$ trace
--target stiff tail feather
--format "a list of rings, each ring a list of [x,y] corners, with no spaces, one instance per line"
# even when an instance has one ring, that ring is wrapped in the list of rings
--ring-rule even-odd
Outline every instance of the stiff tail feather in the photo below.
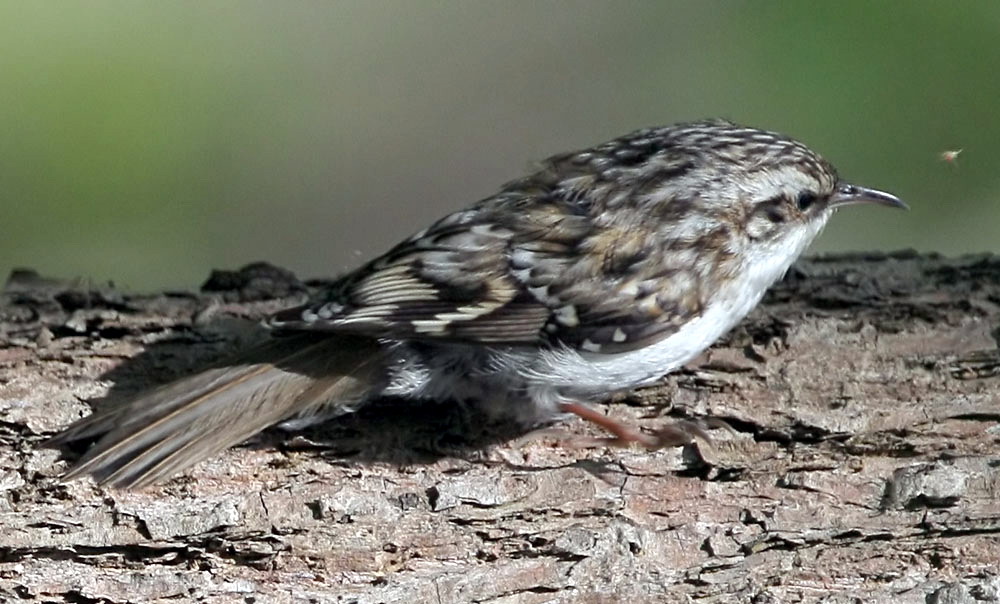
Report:
[[[104,435],[64,477],[68,480],[90,474],[98,483],[121,488],[140,488],[162,481],[227,448],[237,444],[272,425],[293,417],[337,412],[339,406],[347,408],[371,395],[382,377],[383,365],[379,347],[376,341],[356,336],[304,335],[273,339],[226,365],[210,369],[147,392],[124,406],[99,412],[82,419],[44,444],[54,447],[72,441]]]

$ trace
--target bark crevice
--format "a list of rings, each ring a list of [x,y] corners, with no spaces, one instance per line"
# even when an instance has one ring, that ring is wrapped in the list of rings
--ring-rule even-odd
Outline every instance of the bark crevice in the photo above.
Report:
[[[656,386],[610,399],[601,410],[652,431],[671,421],[723,420],[730,428],[712,430],[713,441],[657,451],[580,447],[598,432],[578,420],[528,435],[499,432],[446,405],[417,406],[390,400],[297,435],[274,431],[204,463],[162,487],[130,492],[97,489],[87,479],[63,485],[56,478],[79,451],[40,450],[38,443],[95,406],[117,404],[144,388],[184,374],[260,337],[254,319],[301,300],[315,283],[301,283],[288,272],[258,263],[242,271],[214,273],[204,292],[143,295],[41,278],[26,270],[11,276],[0,303],[0,600],[41,599],[54,602],[257,601],[280,602],[785,602],[1000,602],[1000,370],[1000,258],[987,254],[954,259],[901,252],[828,256],[800,261],[748,319],[700,359]]]

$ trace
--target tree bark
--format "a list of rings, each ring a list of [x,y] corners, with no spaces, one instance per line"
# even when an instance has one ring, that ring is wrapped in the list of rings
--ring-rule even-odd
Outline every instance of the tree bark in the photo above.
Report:
[[[452,407],[385,402],[301,435],[273,432],[206,462],[165,485],[136,492],[99,489],[88,479],[62,484],[57,478],[80,452],[39,448],[40,442],[97,405],[117,405],[139,390],[167,380],[259,337],[248,321],[301,299],[312,286],[262,264],[213,276],[202,294],[169,293],[147,296],[45,280],[23,271],[11,276],[0,309],[0,600],[37,599],[53,602],[573,602],[808,602],[963,603],[1000,601],[1000,456],[996,454],[1000,419],[1000,258],[987,255],[951,259],[907,253],[827,256],[799,262],[749,319],[697,361],[653,387],[609,400],[600,411],[651,430],[672,421],[722,419],[729,428],[711,430],[712,441],[654,451],[584,446],[599,431],[577,419],[540,432],[499,440],[463,432]]]

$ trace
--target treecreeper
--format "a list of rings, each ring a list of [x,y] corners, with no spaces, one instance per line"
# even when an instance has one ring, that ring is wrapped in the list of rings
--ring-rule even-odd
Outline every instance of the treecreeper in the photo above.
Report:
[[[275,337],[234,359],[140,395],[131,403],[84,417],[46,443],[53,446],[80,439],[97,440],[65,478],[92,475],[97,482],[118,487],[139,487],[160,482],[274,424],[291,429],[350,412],[381,397],[477,403],[495,420],[533,427],[572,413],[594,422],[611,434],[606,442],[655,448],[678,443],[678,435],[701,430],[695,423],[679,424],[651,433],[613,420],[587,405],[612,393],[653,383],[699,354],[744,317],[816,237],[836,210],[855,203],[907,207],[892,194],[844,182],[830,163],[803,144],[783,135],[717,119],[641,130],[587,149],[552,156],[526,176],[507,183],[495,194],[441,219],[335,282],[307,304],[278,312],[266,320]]]

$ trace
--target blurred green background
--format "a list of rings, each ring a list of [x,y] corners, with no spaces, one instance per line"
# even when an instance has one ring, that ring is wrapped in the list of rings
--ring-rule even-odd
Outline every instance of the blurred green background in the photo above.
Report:
[[[213,267],[232,268],[262,258],[308,277],[337,275],[447,212],[480,198],[550,154],[600,142],[639,127],[717,115],[791,134],[821,151],[852,181],[893,191],[912,204],[909,214],[865,207],[839,213],[816,250],[913,248],[946,252],[1000,251],[1000,179],[996,159],[1000,154],[1000,2],[776,2],[532,2],[396,1],[340,2],[3,3],[0,7],[0,279],[14,266],[33,267],[48,276],[111,280],[129,289],[195,288]],[[940,152],[962,148],[957,165],[940,160]]]

